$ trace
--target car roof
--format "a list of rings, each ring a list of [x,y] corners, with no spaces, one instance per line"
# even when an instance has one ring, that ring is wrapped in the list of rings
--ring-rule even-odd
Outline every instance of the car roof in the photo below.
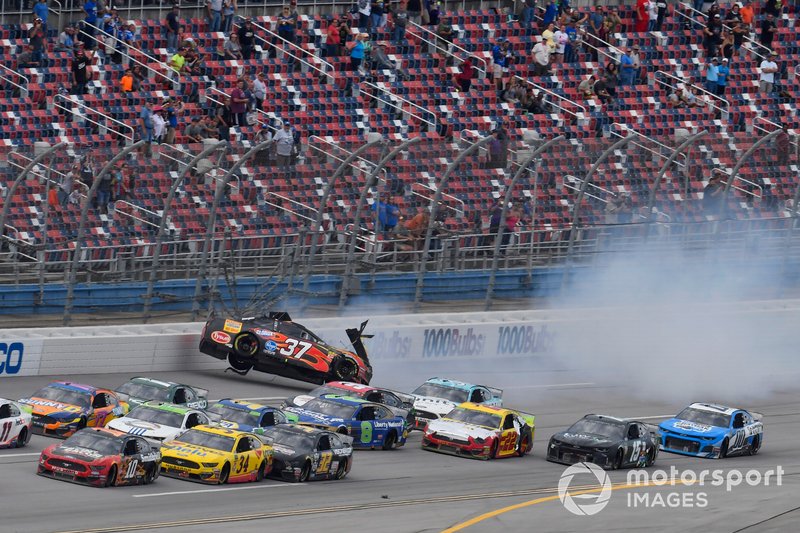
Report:
[[[277,408],[265,405],[246,401],[226,398],[217,401],[212,405],[220,404],[235,409],[243,411],[256,411],[261,412],[280,411]]]
[[[623,425],[630,421],[629,420],[623,419],[616,417],[606,415],[594,414],[588,414],[583,417],[583,419],[602,420],[602,421],[617,424]]]
[[[322,398],[315,398],[315,400],[328,401],[341,404],[354,406],[369,405],[379,405],[372,402],[369,402],[360,398],[342,395],[328,395]]]
[[[189,431],[193,430],[197,430],[202,432],[235,438],[239,436],[253,436],[253,434],[251,433],[225,428],[220,426],[202,425],[198,425],[190,429]],[[181,440],[179,438],[175,440]]]
[[[450,379],[434,377],[427,380],[426,383],[437,384],[454,388],[464,390],[471,390],[479,385],[477,385]]]
[[[172,382],[168,382],[146,377],[134,377],[128,381],[138,383],[143,383],[165,389],[171,388],[179,385],[178,383]]]
[[[99,391],[110,392],[105,389],[101,389],[90,385],[78,384],[70,382],[62,381],[50,382],[46,387],[51,387],[64,389],[78,392],[89,393],[95,393]]]
[[[325,384],[322,386],[330,386],[341,389],[360,393],[364,393],[381,390],[377,388],[372,386],[359,384],[354,382],[338,381],[333,381]]]
[[[152,408],[158,410],[180,414],[184,415],[198,410],[192,408],[167,402],[153,401],[148,401],[141,406],[146,407]]]
[[[698,402],[694,402],[689,407],[696,409],[719,414],[731,415],[732,414],[739,409],[728,407],[717,404]]]

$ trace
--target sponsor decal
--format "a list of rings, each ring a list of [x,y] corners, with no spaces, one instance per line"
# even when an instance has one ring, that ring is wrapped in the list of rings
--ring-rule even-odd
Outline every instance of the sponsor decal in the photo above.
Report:
[[[523,355],[548,352],[552,346],[555,334],[547,330],[547,326],[502,326],[498,328],[497,354]]]
[[[67,446],[62,446],[57,449],[59,453],[67,454],[80,455],[97,459],[103,457],[103,455],[97,451],[86,448],[81,447]]]
[[[15,342],[10,344],[4,343],[0,343],[0,375],[3,374],[13,375],[18,374],[22,366],[24,353],[24,344],[19,342]]]
[[[710,432],[713,428],[710,426],[682,420],[674,423],[674,427],[676,428],[689,430],[701,433]]]
[[[270,340],[265,343],[264,351],[268,353],[274,353],[277,348],[277,343],[274,341]]]
[[[377,429],[400,428],[404,426],[404,422],[400,421],[374,421],[374,427]]]
[[[264,329],[255,329],[251,331],[257,335],[263,338],[269,338],[273,336],[274,332]]]
[[[442,328],[426,329],[424,332],[424,339],[422,357],[430,357],[473,356],[482,354],[484,350],[486,340],[486,336],[481,334],[475,334],[473,328],[469,327],[465,333],[457,328]]]
[[[226,319],[224,324],[223,331],[233,334],[238,334],[242,329],[242,323],[240,322],[229,319]]]
[[[367,346],[371,357],[399,359],[408,357],[410,354],[412,341],[411,337],[402,335],[398,330],[393,330],[390,335],[388,332],[380,331],[376,333],[374,338],[368,340]]]
[[[210,338],[215,342],[219,344],[229,344],[231,341],[231,336],[227,333],[220,331],[215,331],[211,333]]]

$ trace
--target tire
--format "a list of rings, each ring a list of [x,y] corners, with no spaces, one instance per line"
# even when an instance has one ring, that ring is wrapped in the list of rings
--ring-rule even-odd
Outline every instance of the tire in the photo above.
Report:
[[[385,450],[390,450],[394,449],[397,441],[397,436],[394,431],[390,431],[387,435],[382,447]]]
[[[262,462],[257,472],[256,477],[256,482],[258,482],[262,481],[265,477],[266,467],[266,463]]]
[[[143,485],[148,485],[152,483],[155,479],[156,477],[156,471],[158,467],[159,466],[155,465],[152,468],[146,471],[145,476],[143,480]]]
[[[227,484],[230,473],[230,465],[229,463],[225,463],[220,474],[218,484],[222,485]]]
[[[20,431],[16,440],[15,445],[16,448],[23,448],[27,444],[29,437],[27,427],[23,427]]]
[[[648,453],[645,465],[645,467],[649,467],[655,464],[656,458],[656,448],[657,447],[653,446]]]
[[[485,459],[490,459],[497,458],[497,456],[499,452],[499,444],[498,439],[494,439],[493,444],[492,444],[489,456]]]
[[[334,477],[336,480],[340,480],[345,478],[347,473],[346,467],[347,465],[347,460],[345,459],[346,460],[340,462]]]
[[[761,435],[756,435],[753,439],[749,452],[750,456],[755,455],[759,452],[761,444]]]
[[[620,448],[616,454],[615,459],[613,465],[613,469],[620,469],[622,468],[623,460],[623,452]]]
[[[334,362],[333,369],[334,374],[340,381],[353,381],[358,372],[358,366],[356,362],[347,357],[340,357]]]
[[[517,452],[519,457],[524,457],[527,453],[527,451],[529,440],[528,436],[526,435],[521,439],[518,451]]]
[[[253,366],[252,362],[240,356],[230,353],[228,356],[228,363],[232,369],[242,372],[251,370]]]
[[[720,451],[719,458],[722,459],[727,457],[729,443],[728,438],[725,438],[721,446]]]
[[[87,418],[84,416],[82,416],[79,421],[77,430],[83,429],[87,427]]]
[[[106,487],[112,487],[116,485],[117,469],[117,465],[112,465],[107,476],[105,484]]]
[[[252,358],[257,354],[260,348],[260,343],[257,336],[250,332],[245,332],[240,334],[234,339],[233,346],[234,353],[238,356],[245,358]]]
[[[300,475],[299,482],[305,482],[309,479],[311,472],[311,460],[306,460],[301,471]]]

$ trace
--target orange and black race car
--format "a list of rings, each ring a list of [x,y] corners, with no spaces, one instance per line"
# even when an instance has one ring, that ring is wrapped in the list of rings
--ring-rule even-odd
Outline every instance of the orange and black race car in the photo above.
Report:
[[[222,360],[227,360],[231,370],[242,375],[254,370],[308,382],[320,384],[337,380],[368,384],[372,376],[372,371],[362,339],[369,337],[363,334],[367,321],[363,322],[358,329],[354,328],[345,330],[355,352],[330,346],[307,328],[293,321],[287,312],[273,312],[264,317],[233,318],[213,318],[205,324],[199,347],[201,352]]]

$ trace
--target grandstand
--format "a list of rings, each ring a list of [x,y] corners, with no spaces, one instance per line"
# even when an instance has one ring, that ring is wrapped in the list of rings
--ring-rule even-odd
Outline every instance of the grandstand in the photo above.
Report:
[[[605,40],[587,38],[577,49],[574,63],[554,62],[550,76],[534,76],[530,50],[542,39],[542,19],[528,26],[495,9],[459,9],[450,14],[456,38],[449,47],[436,37],[436,28],[409,23],[404,41],[392,41],[389,26],[371,32],[400,70],[351,71],[348,56],[324,56],[327,16],[302,3],[294,45],[278,36],[278,8],[240,2],[240,14],[251,16],[256,38],[255,57],[246,61],[215,58],[225,34],[212,31],[196,5],[180,9],[185,35],[205,57],[203,74],[177,76],[171,68],[161,8],[129,6],[121,11],[136,24],[136,47],[119,44],[120,64],[105,52],[105,35],[99,29],[92,38],[80,27],[76,37],[98,45],[86,94],[70,95],[72,55],[56,48],[59,30],[84,17],[70,2],[51,2],[45,66],[21,68],[16,61],[27,45],[32,15],[15,15],[5,2],[0,40],[0,149],[3,153],[0,184],[5,210],[2,273],[4,282],[148,281],[155,242],[163,243],[158,279],[219,275],[219,265],[226,252],[243,274],[395,272],[412,271],[422,258],[423,247],[378,231],[371,207],[387,191],[407,219],[432,206],[443,175],[464,150],[486,138],[502,123],[509,139],[507,164],[489,164],[492,141],[458,163],[441,193],[431,270],[492,268],[491,212],[522,167],[510,196],[523,209],[512,245],[518,260],[503,259],[499,269],[559,263],[573,247],[592,249],[601,234],[624,240],[647,233],[661,235],[720,232],[719,218],[732,220],[727,230],[793,228],[800,168],[798,97],[800,14],[793,5],[784,7],[773,42],[782,73],[778,88],[767,94],[759,91],[759,66],[771,53],[758,43],[757,29],[732,59],[729,88],[720,98],[702,92],[706,69],[702,39],[705,15],[680,2],[671,5],[660,31],[635,32],[633,6],[620,6],[623,27]],[[262,70],[268,93],[262,108],[251,112],[247,124],[230,128],[229,144],[212,149],[217,139],[192,144],[183,130],[190,118],[211,114],[242,78],[250,81]],[[132,149],[108,171],[115,173],[124,161],[131,170],[129,190],[106,210],[94,204],[100,186],[77,178],[74,202],[48,204],[50,191],[59,187],[76,161],[94,160],[94,176],[123,149]],[[643,71],[635,85],[619,86],[610,104],[579,95],[578,84],[635,45],[639,46]],[[151,156],[140,146],[139,116],[145,103],[161,104],[171,97],[184,102],[174,144],[153,145]],[[514,57],[506,77],[545,94],[546,112],[532,114],[494,89],[492,47],[507,39]],[[285,120],[300,134],[301,153],[290,170],[277,168],[274,161],[251,152],[261,129],[279,130]],[[667,99],[679,84],[697,85],[703,106],[671,108]],[[704,209],[704,190],[714,175],[727,185],[721,214]],[[470,56],[477,72],[468,92],[457,91],[452,79],[461,61]],[[144,75],[138,90],[123,94],[119,87],[125,68],[137,66]],[[422,139],[379,169],[377,162],[406,139]],[[611,216],[610,203],[621,197],[631,198],[626,217]],[[533,150],[557,136],[564,136],[532,162],[526,161]],[[321,204],[329,178],[345,164],[326,204]],[[35,158],[43,155],[12,193],[12,184]],[[359,220],[354,220],[362,190],[367,204]],[[173,185],[177,192],[170,207],[163,203]],[[355,241],[356,265],[344,244]],[[354,157],[360,146],[377,139],[382,140]],[[349,6],[332,4],[333,13],[346,13]],[[627,226],[648,221],[646,233]],[[359,32],[353,18],[349,41]],[[605,231],[619,223],[624,231]],[[228,171],[247,156],[234,174]],[[310,247],[320,246],[316,261]],[[245,19],[235,18],[234,32]]]

